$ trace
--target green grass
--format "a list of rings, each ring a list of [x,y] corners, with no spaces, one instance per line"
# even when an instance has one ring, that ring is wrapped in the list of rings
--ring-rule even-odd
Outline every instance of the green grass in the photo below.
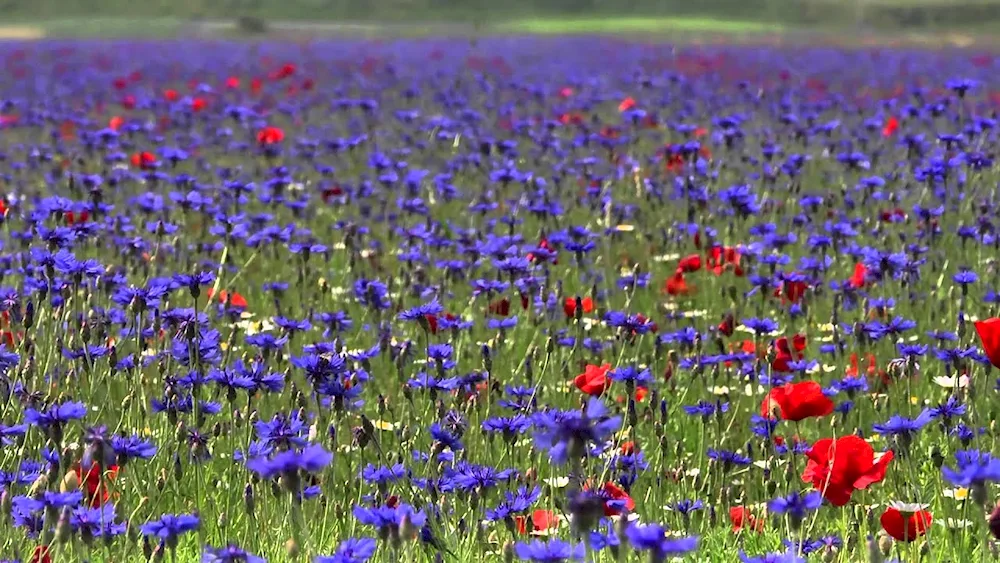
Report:
[[[588,18],[537,18],[519,19],[491,26],[491,29],[514,33],[525,33],[545,35],[592,34],[658,33],[669,31],[688,31],[722,33],[755,33],[780,31],[785,28],[781,24],[750,21],[731,20],[707,17],[663,17],[645,18],[631,17],[611,18],[592,17]]]
[[[51,19],[31,21],[11,22],[11,25],[20,25],[37,26],[43,29],[46,37],[57,38],[99,38],[108,39],[131,38],[157,39],[174,37],[179,34],[184,24],[183,20],[176,18],[144,18],[104,17],[86,18],[79,17],[75,18]]]

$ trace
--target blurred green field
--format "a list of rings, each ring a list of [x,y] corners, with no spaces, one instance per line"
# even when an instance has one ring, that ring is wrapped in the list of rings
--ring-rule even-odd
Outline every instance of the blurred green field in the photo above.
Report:
[[[489,28],[501,32],[552,35],[612,33],[656,33],[670,31],[696,31],[718,33],[753,33],[781,31],[785,27],[778,23],[722,19],[703,17],[671,17],[665,18],[536,18],[520,19],[498,24]]]
[[[345,34],[348,27],[358,26],[352,33],[370,35],[426,35],[440,32],[469,34],[461,26],[480,32],[550,34],[695,32],[716,33],[768,33],[814,29],[874,32],[976,31],[987,35],[1000,31],[1000,0],[705,0],[624,0],[611,4],[593,0],[506,0],[503,4],[481,0],[231,0],[194,0],[135,2],[128,0],[0,0],[1,28],[35,26],[56,37],[164,37],[187,34],[192,30],[239,31],[236,21],[251,22],[271,28],[294,29],[294,22],[302,22],[318,33]]]
[[[778,16],[769,19],[764,17],[689,15],[641,17],[635,16],[582,16],[476,17],[457,10],[451,19],[440,18],[414,19],[408,21],[325,18],[321,14],[309,21],[294,18],[249,18],[267,30],[262,33],[252,33],[246,27],[246,18],[186,18],[175,16],[82,16],[50,18],[12,18],[0,24],[0,39],[33,39],[43,37],[59,38],[156,39],[179,37],[275,38],[354,37],[389,38],[398,37],[451,36],[470,37],[502,34],[549,35],[603,34],[629,36],[655,36],[677,41],[695,40],[701,41],[730,37],[783,41],[791,37],[808,42],[844,44],[861,44],[856,40],[864,35],[866,42],[942,44],[996,43],[991,40],[1000,25],[987,18],[966,25],[944,25],[870,26],[862,17],[850,24],[847,20],[785,21]],[[872,0],[864,5],[869,12],[874,5],[897,6],[946,5],[942,0]],[[1000,19],[1000,2],[993,0],[964,0],[997,9]],[[821,13],[828,0],[811,0],[811,4]],[[770,0],[778,3],[790,0]]]

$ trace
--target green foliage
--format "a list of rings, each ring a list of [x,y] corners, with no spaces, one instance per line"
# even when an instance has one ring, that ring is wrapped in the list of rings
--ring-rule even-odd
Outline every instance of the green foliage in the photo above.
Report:
[[[538,17],[571,19],[611,17],[635,19],[650,18],[704,18],[760,22],[778,25],[860,26],[876,29],[921,29],[988,25],[1000,21],[1000,4],[986,0],[847,0],[701,0],[694,2],[679,0],[624,0],[613,2],[594,0],[509,0],[499,4],[482,0],[455,2],[448,0],[289,0],[194,0],[134,2],[127,0],[0,0],[0,11],[8,20],[21,21],[86,18],[156,18],[236,20],[241,32],[263,33],[267,22],[279,20],[332,21],[344,20],[389,22],[446,21],[474,22],[479,26],[489,23]]]

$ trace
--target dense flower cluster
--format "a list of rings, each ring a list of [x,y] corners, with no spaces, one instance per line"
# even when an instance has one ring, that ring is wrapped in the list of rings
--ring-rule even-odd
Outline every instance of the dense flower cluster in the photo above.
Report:
[[[529,40],[496,38],[476,44],[458,41],[169,44],[0,44],[9,80],[0,81],[0,455],[0,557],[40,563],[107,560],[362,563],[368,561],[784,561],[985,560],[1000,537],[994,367],[1000,368],[1000,276],[996,155],[1000,82],[992,56],[945,52],[663,46],[596,38]]]

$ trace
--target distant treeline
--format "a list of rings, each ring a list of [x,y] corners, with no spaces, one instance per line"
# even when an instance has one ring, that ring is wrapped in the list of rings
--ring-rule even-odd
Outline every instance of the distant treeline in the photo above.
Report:
[[[1000,23],[1000,1],[992,0],[503,0],[147,0],[138,3],[133,0],[0,0],[0,14],[11,20],[89,17],[140,18],[145,17],[174,17],[182,19],[224,19],[245,18],[294,20],[439,21],[488,22],[523,17],[646,16],[685,16],[764,21],[793,25],[858,25],[871,28],[959,28],[972,25],[978,29]]]

